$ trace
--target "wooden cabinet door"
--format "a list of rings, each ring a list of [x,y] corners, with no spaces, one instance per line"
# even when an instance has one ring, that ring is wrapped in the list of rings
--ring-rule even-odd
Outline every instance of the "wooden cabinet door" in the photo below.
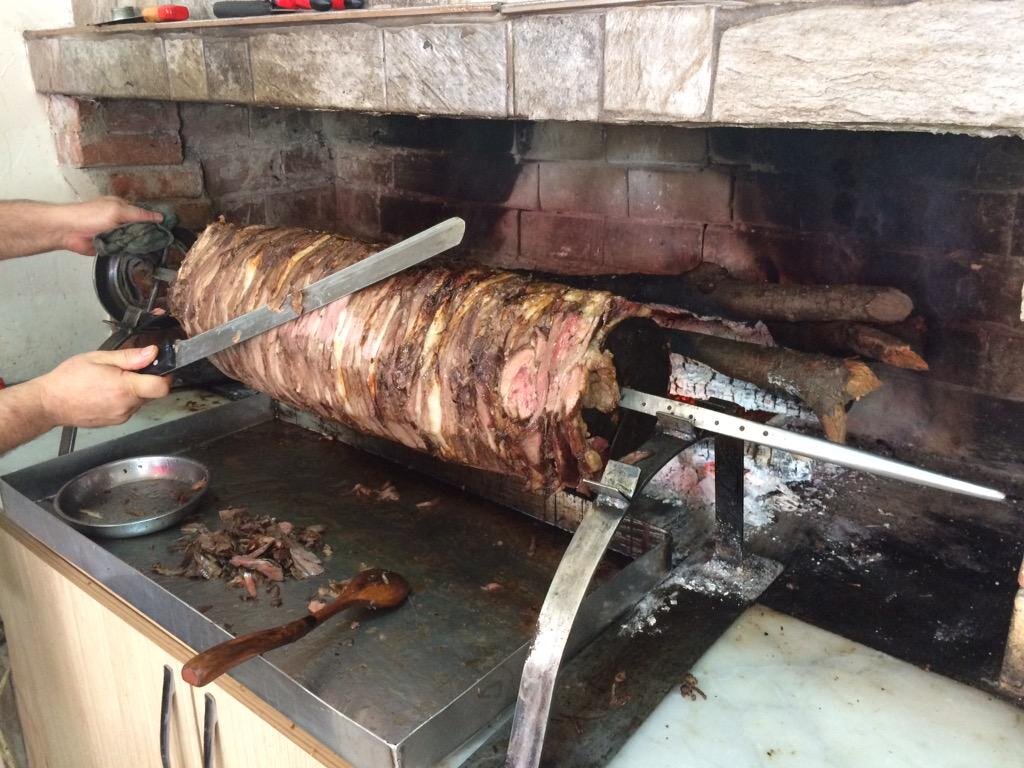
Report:
[[[19,711],[31,766],[42,768],[161,768],[160,745],[161,704],[165,665],[171,669],[175,689],[168,738],[170,768],[201,768],[200,733],[192,693],[180,677],[180,661],[128,622],[131,609],[97,586],[86,576],[5,521],[0,526],[0,611],[6,630]],[[92,597],[99,590],[108,595],[105,602]]]
[[[291,768],[351,768],[348,764],[296,730],[287,736],[263,717],[270,712],[260,713],[267,705],[253,697],[252,708],[239,700],[219,684],[214,683],[199,689],[192,689],[198,721],[202,727],[205,717],[207,695],[213,700],[216,717],[211,768],[237,768],[243,766],[287,766]]]

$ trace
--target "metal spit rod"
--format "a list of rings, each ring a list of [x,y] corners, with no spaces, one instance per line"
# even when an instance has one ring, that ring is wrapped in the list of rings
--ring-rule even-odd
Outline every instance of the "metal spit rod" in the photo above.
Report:
[[[623,388],[619,404],[627,409],[653,415],[663,414],[684,420],[697,429],[736,438],[782,450],[809,458],[821,460],[874,474],[987,500],[1005,500],[1005,495],[1000,491],[950,477],[839,444],[773,427],[699,406],[648,394]]]

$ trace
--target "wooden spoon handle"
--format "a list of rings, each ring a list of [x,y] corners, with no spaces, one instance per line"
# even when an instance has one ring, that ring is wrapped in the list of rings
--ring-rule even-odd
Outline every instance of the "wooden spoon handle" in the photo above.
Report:
[[[383,607],[388,608],[397,606],[405,600],[411,590],[408,583],[400,574],[375,568],[363,570],[350,580],[332,602],[313,613],[281,626],[240,636],[213,647],[193,657],[182,668],[182,678],[193,686],[202,687],[242,662],[297,640],[340,611],[354,606]]]
[[[240,663],[299,639],[321,623],[315,616],[311,614],[283,625],[242,635],[210,648],[187,661],[182,670],[182,678],[192,686],[201,687],[211,682]]]

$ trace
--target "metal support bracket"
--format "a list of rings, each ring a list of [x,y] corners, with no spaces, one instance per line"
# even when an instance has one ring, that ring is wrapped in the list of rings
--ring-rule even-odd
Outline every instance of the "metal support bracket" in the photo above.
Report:
[[[600,481],[587,484],[597,492],[597,498],[577,529],[555,573],[539,615],[536,632],[524,667],[514,714],[506,764],[507,768],[535,768],[539,765],[556,681],[563,654],[578,611],[595,572],[613,536],[637,493],[667,462],[692,443],[662,432],[644,444],[634,455],[642,457],[633,464],[609,460]]]
[[[844,446],[773,427],[704,406],[677,401],[625,388],[621,393],[620,407],[657,418],[660,432],[635,453],[641,458],[633,465],[610,461],[600,481],[587,483],[597,494],[596,504],[585,515],[557,569],[540,613],[536,633],[523,671],[505,768],[535,768],[539,765],[556,680],[563,653],[580,603],[609,542],[637,493],[666,462],[699,438],[715,436],[716,482],[716,549],[711,560],[680,567],[675,574],[682,587],[689,581],[697,592],[713,588],[748,602],[756,598],[782,571],[781,563],[744,552],[743,479],[744,446],[747,441],[889,477],[985,499],[1000,500],[1005,496],[999,491],[952,478]],[[1013,675],[1012,647],[1006,650]]]
[[[723,435],[716,435],[714,439],[715,473],[715,511],[717,527],[716,555],[722,560],[737,566],[743,562],[744,525],[744,441]]]
[[[584,480],[584,485],[597,494],[598,502],[624,509],[628,506],[634,495],[641,475],[640,467],[612,460],[607,463],[604,473],[599,481],[589,480]]]
[[[580,604],[609,542],[637,494],[665,464],[704,435],[687,420],[666,412],[658,412],[659,432],[632,455],[640,457],[633,465],[609,460],[600,480],[584,482],[597,496],[593,507],[584,517],[558,567],[539,615],[536,634],[523,670],[506,761],[506,768],[537,768],[540,762],[555,684],[564,650]],[[751,573],[763,573],[765,578],[753,579],[767,587],[782,568],[776,564],[751,555],[744,561],[743,544],[743,466],[744,441],[740,438],[716,435],[716,513],[718,517],[718,541],[715,560],[749,580]]]
[[[744,544],[745,525],[744,518],[744,459],[746,442],[743,437],[695,428],[691,420],[674,412],[658,411],[657,416],[662,429],[693,435],[693,440],[714,438],[715,480],[715,515],[714,552],[710,560],[690,564],[677,570],[677,578],[680,584],[694,591],[733,595],[746,602],[751,602],[767,589],[783,570],[781,563],[746,551]],[[728,407],[721,417],[730,416]]]

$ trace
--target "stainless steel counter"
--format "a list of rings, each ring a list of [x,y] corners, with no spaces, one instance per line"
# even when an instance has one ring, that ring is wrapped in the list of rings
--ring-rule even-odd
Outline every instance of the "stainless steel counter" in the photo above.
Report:
[[[504,713],[513,701],[533,621],[568,538],[565,533],[350,446],[276,419],[269,399],[255,396],[0,477],[5,515],[193,648],[202,649],[229,637],[301,616],[318,585],[345,578],[365,564],[403,572],[415,589],[409,603],[393,612],[366,617],[356,629],[342,616],[300,641],[242,665],[232,675],[347,761],[361,768],[430,766]],[[153,574],[153,563],[175,564],[181,555],[170,548],[180,532],[174,529],[132,540],[92,541],[66,526],[51,513],[48,500],[61,484],[84,469],[118,458],[152,453],[179,453],[206,463],[211,472],[210,489],[195,517],[216,528],[218,509],[237,505],[299,525],[326,524],[325,541],[334,549],[322,578],[282,584],[283,606],[272,608],[268,595],[249,603],[222,581],[205,582]],[[619,556],[607,558],[573,642],[577,648],[646,591],[664,570],[666,550],[663,544],[631,562]],[[401,496],[393,504],[363,498],[350,492],[356,482],[377,487],[390,479]],[[434,498],[438,504],[421,510],[415,504]],[[490,582],[502,585],[500,591],[483,590]]]

